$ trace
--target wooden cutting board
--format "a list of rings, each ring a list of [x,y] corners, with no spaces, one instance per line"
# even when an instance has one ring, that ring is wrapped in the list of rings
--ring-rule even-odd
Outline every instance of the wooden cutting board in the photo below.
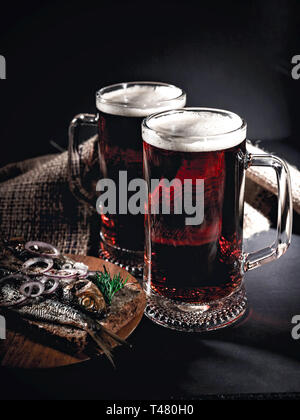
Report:
[[[64,348],[64,340],[56,338],[47,334],[44,329],[41,332],[38,325],[30,325],[26,322],[20,326],[20,322],[7,320],[7,336],[6,340],[0,340],[0,365],[7,367],[29,369],[42,369],[59,367],[79,363],[90,358],[85,351],[75,351],[68,348]],[[120,310],[116,310],[105,319],[104,326],[124,339],[129,337],[139,324],[142,318],[146,304],[146,297],[140,285],[136,279],[127,272],[117,266],[97,258],[92,257],[76,256],[70,255],[69,257],[78,262],[82,262],[88,266],[90,270],[95,271],[103,270],[104,265],[110,271],[111,275],[121,273],[122,278],[130,277],[122,295],[117,298],[122,305]],[[80,339],[85,340],[80,335],[82,331],[76,331]],[[61,334],[61,327],[58,327]],[[124,306],[122,299],[124,299]]]

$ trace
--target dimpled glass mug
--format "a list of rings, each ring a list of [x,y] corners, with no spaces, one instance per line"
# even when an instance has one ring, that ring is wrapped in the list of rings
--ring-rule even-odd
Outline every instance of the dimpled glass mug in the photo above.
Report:
[[[199,108],[188,108],[156,114],[145,119],[142,126],[144,145],[144,175],[148,185],[148,210],[145,224],[146,242],[144,278],[144,289],[149,299],[145,314],[156,323],[175,330],[197,332],[213,330],[229,326],[241,318],[246,313],[247,301],[244,284],[244,273],[281,257],[287,250],[291,242],[293,209],[292,205],[290,175],[286,163],[277,157],[270,155],[249,155],[246,148],[247,124],[237,115],[229,111]],[[271,167],[276,171],[278,182],[278,214],[277,239],[273,245],[257,252],[246,255],[243,245],[244,197],[246,171],[251,166]],[[187,224],[192,214],[186,213],[182,186],[186,184],[194,203],[198,203],[199,221]],[[168,214],[152,210],[162,205],[165,197],[169,198],[172,211]],[[150,182],[154,179],[160,180],[160,186],[153,189]],[[176,205],[183,211],[175,211]]]
[[[169,84],[158,82],[132,82],[118,84],[102,88],[96,95],[97,114],[79,114],[71,123],[69,133],[69,180],[70,188],[76,198],[89,204],[96,211],[95,191],[87,191],[84,185],[81,161],[81,150],[79,142],[79,130],[80,126],[93,125],[98,127],[99,147],[99,169],[97,181],[104,178],[112,179],[117,187],[126,189],[131,180],[143,177],[143,145],[141,131],[141,125],[143,118],[157,112],[184,107],[186,103],[186,94],[179,88]],[[140,214],[134,215],[129,213],[127,209],[121,209],[118,201],[117,206],[119,210],[117,214],[101,214],[101,227],[100,256],[104,259],[124,267],[135,275],[142,275],[144,256],[144,216]],[[119,182],[120,172],[123,178],[125,171],[127,179],[124,186]],[[128,192],[128,201],[134,193]],[[119,200],[119,193],[116,199]]]

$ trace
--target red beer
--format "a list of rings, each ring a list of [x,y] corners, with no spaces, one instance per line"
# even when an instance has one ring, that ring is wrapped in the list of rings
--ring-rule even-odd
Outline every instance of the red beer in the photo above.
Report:
[[[160,111],[186,106],[186,95],[182,90],[174,86],[161,83],[143,82],[129,83],[111,86],[103,89],[97,94],[97,103],[99,122],[99,149],[101,177],[112,179],[119,188],[119,173],[126,170],[128,183],[134,179],[143,177],[143,145],[141,133],[141,125],[144,117]],[[144,239],[144,218],[142,214],[132,216],[129,212],[122,214],[119,210],[119,194],[117,194],[117,214],[102,214],[101,240],[102,256],[131,268],[143,268]],[[134,193],[128,193],[128,201]]]
[[[187,214],[151,214],[151,206],[162,200],[162,192],[154,191],[149,192],[149,213],[146,218],[145,282],[152,292],[163,297],[181,302],[198,304],[217,300],[228,296],[239,288],[243,280],[242,264],[243,218],[244,174],[243,161],[238,157],[246,155],[245,137],[227,143],[221,138],[218,143],[209,145],[204,142],[194,142],[185,144],[170,143],[169,140],[163,141],[165,126],[172,126],[172,120],[168,121],[167,116],[165,121],[157,123],[154,130],[162,130],[159,136],[149,130],[144,137],[145,176],[148,183],[152,179],[187,180],[195,186],[197,180],[204,180],[204,220],[200,225],[192,226],[186,225]],[[170,194],[172,209],[176,196],[176,191]],[[182,124],[194,124],[192,118]],[[212,115],[210,124],[216,124]],[[204,127],[202,131],[209,131],[209,127]],[[180,119],[180,110],[175,117]],[[218,150],[208,150],[214,147]],[[194,130],[201,130],[200,126]]]

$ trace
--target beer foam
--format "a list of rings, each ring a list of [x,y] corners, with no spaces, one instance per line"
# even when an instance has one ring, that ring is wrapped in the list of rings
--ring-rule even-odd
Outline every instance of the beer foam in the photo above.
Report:
[[[183,108],[186,103],[186,96],[182,91],[182,90],[174,86],[161,84],[141,83],[140,85],[138,82],[135,84],[127,84],[119,85],[120,88],[105,92],[101,91],[97,94],[97,107],[100,111],[108,114],[132,117],[145,117],[155,113],[173,109]]]
[[[143,125],[143,137],[144,141],[151,145],[159,148],[173,151],[194,152],[203,152],[223,150],[237,146],[246,139],[247,127],[241,117],[234,113],[222,110],[201,108],[193,109],[187,108],[181,110],[173,111],[160,114],[149,117]]]

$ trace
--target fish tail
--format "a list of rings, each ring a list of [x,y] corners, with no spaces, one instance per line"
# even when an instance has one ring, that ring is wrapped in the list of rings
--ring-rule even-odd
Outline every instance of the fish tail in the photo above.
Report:
[[[88,330],[88,332],[91,337],[100,348],[106,356],[111,363],[114,368],[116,368],[115,363],[114,363],[110,349],[108,347],[100,337],[92,331],[90,330]]]
[[[119,344],[121,345],[125,345],[130,348],[132,348],[132,345],[130,344],[125,340],[124,340],[114,333],[108,330],[99,323],[100,327],[101,325],[101,330],[115,341]]]

